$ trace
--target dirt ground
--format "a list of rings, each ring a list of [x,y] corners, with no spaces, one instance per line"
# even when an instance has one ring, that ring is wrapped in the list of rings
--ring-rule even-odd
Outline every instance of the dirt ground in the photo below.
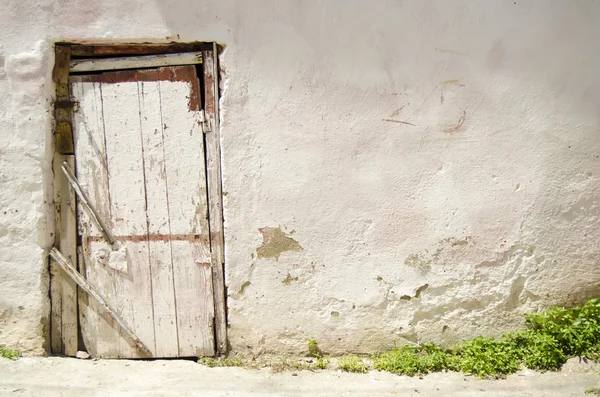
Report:
[[[488,397],[507,396],[523,397],[528,396],[586,396],[585,391],[600,386],[599,367],[574,360],[570,361],[561,372],[546,373],[542,374],[526,370],[502,380],[481,380],[455,373],[439,373],[426,376],[421,379],[398,376],[377,372],[365,374],[350,374],[332,370],[313,372],[307,371],[274,373],[268,368],[257,370],[238,368],[208,368],[192,361],[176,360],[141,361],[121,360],[83,360],[56,358],[24,358],[14,361],[0,358],[0,396],[74,396],[81,397],[104,396],[415,396],[423,397],[464,396],[484,396]]]

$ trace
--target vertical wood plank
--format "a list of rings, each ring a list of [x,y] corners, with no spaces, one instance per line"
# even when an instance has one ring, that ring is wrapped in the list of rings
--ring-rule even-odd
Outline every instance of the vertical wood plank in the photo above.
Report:
[[[139,100],[137,82],[107,83],[101,83],[107,159],[109,193],[111,200],[111,211],[114,223],[113,232],[114,236],[147,236],[146,200],[143,161],[142,138],[139,115]],[[127,252],[127,272],[113,272],[113,280],[116,291],[115,301],[109,303],[118,310],[123,319],[146,346],[153,350],[155,345],[149,250],[147,239],[140,241],[128,239],[121,243]],[[139,357],[139,354],[125,335],[120,331],[120,357]]]
[[[60,168],[62,161],[73,163],[73,150],[71,130],[71,108],[55,106],[55,149],[56,153],[53,159],[54,182],[54,197],[56,213],[55,247],[61,248],[70,259],[76,260],[76,232],[75,199],[68,183]],[[52,260],[50,267],[51,277],[50,295],[51,301],[51,351],[55,354],[75,355],[78,347],[77,300],[77,287],[62,272]],[[56,86],[56,103],[70,101],[68,78],[70,57],[70,46],[57,46],[55,50],[55,63],[52,76]]]
[[[52,262],[51,267],[51,304],[52,308],[51,337],[52,353],[73,356],[77,353],[78,345],[77,300],[77,286]],[[67,179],[60,168],[62,162],[67,161],[72,167],[74,163],[74,155],[63,155],[56,153],[53,162],[56,216],[55,246],[59,248],[69,260],[76,261],[76,229],[75,196],[70,187]]]
[[[140,104],[140,120],[142,139],[143,161],[147,207],[146,215],[148,226],[148,232],[150,236],[165,236],[170,235],[169,219],[169,196],[167,190],[167,178],[164,154],[163,135],[163,123],[161,115],[161,108],[160,85],[158,81],[139,81],[138,85]],[[170,240],[163,240],[149,241],[149,258],[151,270],[156,349],[155,356],[162,357],[176,356],[179,349],[177,329],[172,257]],[[157,76],[153,77],[158,80],[158,71],[146,72]]]
[[[85,82],[81,77],[71,76],[72,98],[79,103],[78,111],[74,113],[74,121],[73,126],[75,155],[77,164],[77,177],[82,187],[88,195],[94,207],[109,229],[113,229],[108,186],[108,172],[107,168],[101,86],[99,82]],[[93,299],[88,300],[86,294],[80,294],[80,317],[82,337],[88,352],[94,357],[119,357],[119,335],[115,331],[117,326],[112,319],[103,315],[103,311]],[[92,260],[92,256],[101,252],[110,252],[110,247],[101,238],[101,234],[80,204],[78,210],[78,227],[82,240],[81,251],[83,255],[79,262],[85,264],[81,271],[86,280],[96,287],[111,301],[115,299],[116,293],[112,270]]]
[[[73,154],[73,141],[71,124],[72,122],[72,108],[63,105],[70,100],[69,85],[69,67],[71,55],[71,47],[68,45],[57,45],[55,49],[55,63],[52,76],[56,86],[56,101],[64,106],[55,106],[55,150],[59,154]]]
[[[212,331],[214,312],[211,269],[209,265],[210,259],[210,249],[208,243],[209,230],[207,216],[206,182],[204,158],[204,139],[201,127],[201,116],[199,108],[190,107],[189,98],[199,97],[199,83],[193,66],[172,68],[173,76],[186,76],[185,81],[160,81],[160,88],[163,124],[165,170],[168,191],[169,217],[171,236],[188,236],[187,240],[171,239],[179,342],[179,356],[201,356],[214,354],[214,339]]]
[[[61,195],[61,209],[60,214],[61,220],[60,229],[61,227],[59,249],[67,259],[73,263],[77,263],[77,252],[76,248],[77,238],[76,213],[76,199],[75,194],[71,188],[65,175],[61,171],[60,197]],[[71,280],[63,274],[62,281],[62,302],[63,306],[62,325],[62,331],[64,347],[64,354],[68,356],[75,356],[78,350],[78,329],[77,296],[78,292],[77,285]],[[67,162],[70,166],[74,168],[74,155],[63,155],[61,160]]]
[[[222,198],[221,165],[219,114],[219,87],[218,78],[219,74],[217,60],[218,53],[216,44],[213,44],[213,51],[205,51],[204,56],[205,117],[212,126],[205,136],[206,142],[206,163],[210,228],[210,237],[212,261],[212,271],[214,295],[215,317],[215,331],[217,354],[223,354],[227,352],[227,329],[225,291],[224,266],[223,221]]]

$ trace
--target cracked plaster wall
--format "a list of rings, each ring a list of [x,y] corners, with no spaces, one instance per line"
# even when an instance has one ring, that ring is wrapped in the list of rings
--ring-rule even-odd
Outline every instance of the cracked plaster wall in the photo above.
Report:
[[[372,351],[389,347],[394,340],[451,342],[480,334],[493,335],[522,325],[522,313],[555,304],[573,304],[600,292],[599,254],[600,122],[600,59],[596,39],[600,34],[600,3],[584,0],[547,3],[541,0],[471,2],[466,0],[345,2],[260,0],[159,1],[123,0],[84,1],[42,0],[35,2],[4,1],[0,6],[0,220],[0,341],[34,355],[44,353],[49,311],[45,254],[54,227],[48,214],[50,131],[52,43],[63,40],[122,41],[217,41],[223,44],[222,150],[230,346],[236,351],[251,353],[301,351],[308,337],[316,337],[325,352]]]

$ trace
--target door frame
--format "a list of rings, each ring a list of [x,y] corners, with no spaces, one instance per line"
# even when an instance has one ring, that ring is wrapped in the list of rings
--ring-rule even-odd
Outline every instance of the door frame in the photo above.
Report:
[[[61,165],[65,160],[73,167],[75,163],[72,127],[73,121],[73,109],[78,104],[71,102],[69,78],[72,67],[85,60],[95,61],[117,57],[140,57],[156,55],[167,57],[171,54],[202,52],[202,74],[197,77],[201,79],[202,105],[205,121],[203,125],[211,257],[214,310],[215,355],[221,355],[227,353],[227,312],[224,276],[224,243],[219,108],[219,73],[218,56],[220,48],[214,43],[188,43],[150,44],[96,44],[56,43],[55,48],[55,63],[52,75],[55,86],[53,139],[55,148],[52,162],[54,194],[55,224],[53,247],[57,248],[78,270],[81,242],[77,236],[77,200],[61,170]],[[50,346],[52,354],[73,356],[84,347],[79,325],[79,294],[85,293],[65,274],[54,260],[49,261],[51,310],[50,317]]]

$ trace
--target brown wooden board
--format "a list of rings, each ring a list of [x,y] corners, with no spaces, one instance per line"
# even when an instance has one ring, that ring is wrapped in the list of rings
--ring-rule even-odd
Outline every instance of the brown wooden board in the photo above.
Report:
[[[223,210],[222,205],[221,160],[218,109],[219,96],[217,54],[215,45],[214,50],[205,52],[204,63],[205,113],[206,120],[210,127],[205,133],[206,147],[206,160],[211,245],[211,256],[213,271],[213,281],[215,312],[215,333],[217,353],[222,354],[227,353],[227,326],[224,275]]]
[[[133,44],[111,45],[71,45],[71,53],[73,57],[105,57],[131,55],[148,55],[165,54],[185,52],[200,51],[211,48],[211,44],[205,43],[171,43],[169,44]]]
[[[50,288],[51,302],[51,350],[53,354],[63,354],[74,357],[78,349],[78,324],[77,285],[58,268],[55,263],[51,260],[51,284]],[[74,165],[74,155],[63,155],[56,153],[53,161],[55,202],[56,214],[55,247],[59,247],[65,256],[73,263],[77,263],[76,239],[76,223],[75,196],[66,177],[61,170],[61,165],[64,160],[72,166]]]

